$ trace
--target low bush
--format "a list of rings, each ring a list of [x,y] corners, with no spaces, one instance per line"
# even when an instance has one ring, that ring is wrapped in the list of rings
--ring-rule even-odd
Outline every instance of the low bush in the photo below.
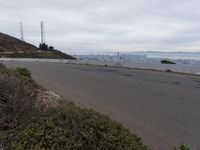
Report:
[[[176,63],[169,60],[168,60],[164,59],[166,60],[161,60],[161,63],[164,64],[176,64]]]
[[[2,75],[6,75],[11,77],[15,77],[25,81],[29,84],[31,84],[36,87],[40,86],[32,79],[32,77],[31,72],[26,68],[20,67],[14,68],[10,68],[4,67],[6,66],[0,63],[0,72]]]
[[[68,105],[60,106],[52,110],[44,117],[39,119],[37,122],[33,123],[26,128],[21,131],[15,140],[10,143],[10,148],[23,150],[30,149],[36,149],[51,150],[58,149],[91,150],[95,150],[99,149],[104,150],[123,150],[127,149],[142,150],[146,150],[147,148],[141,142],[140,138],[132,134],[126,129],[121,125],[113,121],[108,117],[100,114],[92,110],[83,109],[72,104],[66,104]]]
[[[166,72],[172,72],[172,70],[168,69],[167,68]]]
[[[180,149],[177,149],[175,146],[174,150],[190,150],[190,149],[183,144],[181,144],[179,148]]]
[[[36,88],[27,82],[27,80],[24,80],[20,78],[14,77],[4,74],[0,74],[0,130],[7,130],[15,128],[19,125],[28,120],[30,120],[30,118],[34,116],[33,114],[38,112],[39,110],[40,109],[36,107],[36,99],[37,95]]]
[[[24,77],[31,78],[33,78],[31,76],[31,72],[26,68],[21,68],[19,67],[14,70],[18,73],[19,73],[19,75]]]

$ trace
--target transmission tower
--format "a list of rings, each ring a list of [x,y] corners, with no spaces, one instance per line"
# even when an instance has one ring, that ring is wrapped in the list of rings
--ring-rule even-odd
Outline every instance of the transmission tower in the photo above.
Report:
[[[24,35],[22,22],[20,22],[20,30],[21,36],[21,40],[24,41]]]

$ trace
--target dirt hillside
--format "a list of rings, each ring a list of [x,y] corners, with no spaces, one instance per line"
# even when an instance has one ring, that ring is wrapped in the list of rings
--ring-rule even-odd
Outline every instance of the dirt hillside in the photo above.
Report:
[[[6,34],[0,33],[0,52],[17,52],[21,51],[26,52],[34,52],[38,51],[38,48],[33,45],[30,44],[25,42],[13,37]]]

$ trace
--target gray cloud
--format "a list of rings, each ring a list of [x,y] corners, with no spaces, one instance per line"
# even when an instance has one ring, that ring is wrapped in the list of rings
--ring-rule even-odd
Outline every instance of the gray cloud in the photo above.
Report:
[[[0,22],[1,20],[0,32],[7,33],[19,38],[19,22],[22,21],[24,26],[25,38],[27,41],[38,45],[40,41],[40,21],[45,21],[46,40],[48,44],[53,45],[57,48],[70,53],[105,51],[147,51],[152,50],[181,51],[200,51],[200,19],[199,0],[122,0],[51,0],[20,0],[16,1],[12,0],[8,1],[0,0]]]

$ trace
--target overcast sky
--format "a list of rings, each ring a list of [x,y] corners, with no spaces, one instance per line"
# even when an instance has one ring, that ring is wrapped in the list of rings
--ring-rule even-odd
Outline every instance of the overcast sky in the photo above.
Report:
[[[40,22],[45,21],[46,42],[50,45],[54,45],[58,49],[72,54],[88,52],[116,51],[196,51],[200,51],[200,0],[6,0],[0,0],[0,32],[9,34],[19,38],[20,37],[19,26],[19,22],[22,21],[24,30],[25,39],[29,42],[33,43],[37,46],[40,41]]]

